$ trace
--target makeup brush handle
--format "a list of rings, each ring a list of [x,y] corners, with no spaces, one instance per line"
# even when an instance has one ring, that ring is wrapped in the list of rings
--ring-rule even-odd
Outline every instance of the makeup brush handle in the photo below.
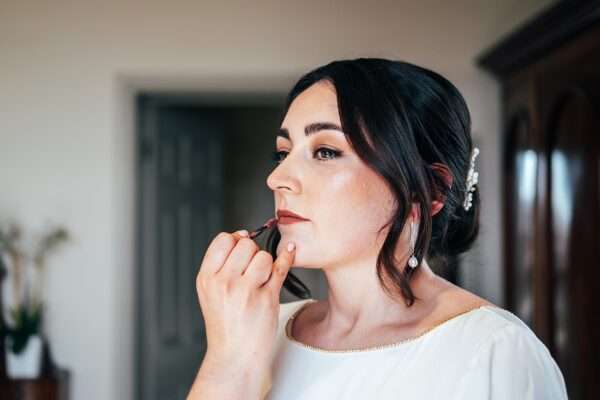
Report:
[[[266,227],[264,226],[250,233],[249,236],[250,238],[254,238],[258,236],[263,233],[266,229]]]

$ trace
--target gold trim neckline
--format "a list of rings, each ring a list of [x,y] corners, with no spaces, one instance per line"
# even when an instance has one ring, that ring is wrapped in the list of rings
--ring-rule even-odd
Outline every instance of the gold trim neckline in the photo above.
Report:
[[[420,333],[419,335],[396,342],[377,346],[372,346],[364,348],[337,350],[333,350],[325,349],[309,345],[299,341],[292,337],[291,332],[292,322],[299,313],[309,304],[319,301],[315,299],[311,299],[300,306],[287,321],[284,328],[285,334],[288,340],[301,346],[318,352],[327,353],[345,353],[368,352],[385,349],[395,348],[403,344],[417,340],[423,337],[428,333],[448,322],[466,314],[480,309],[489,308],[500,308],[494,305],[485,304],[480,306],[475,307],[450,317],[442,321]]]

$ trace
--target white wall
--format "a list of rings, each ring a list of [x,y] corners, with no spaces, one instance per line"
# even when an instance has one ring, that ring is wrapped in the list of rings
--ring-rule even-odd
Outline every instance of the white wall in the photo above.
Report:
[[[251,89],[285,90],[300,73],[334,59],[362,56],[379,56],[402,59],[429,67],[450,78],[465,95],[473,116],[473,129],[483,146],[478,161],[483,202],[481,246],[469,256],[467,287],[502,305],[499,202],[498,87],[492,78],[472,65],[474,56],[533,14],[550,4],[551,0],[457,1],[450,2],[434,1],[309,1],[295,2],[261,1],[250,7],[247,2],[158,1],[128,2],[39,2],[3,0],[0,9],[0,220],[17,219],[33,232],[49,220],[67,224],[76,239],[51,260],[48,286],[48,331],[57,362],[73,371],[73,399],[130,399],[132,391],[132,363],[134,232],[133,92],[140,88],[241,91]]]

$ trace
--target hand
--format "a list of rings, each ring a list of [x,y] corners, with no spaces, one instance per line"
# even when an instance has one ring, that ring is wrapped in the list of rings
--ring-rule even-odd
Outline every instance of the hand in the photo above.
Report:
[[[224,232],[217,235],[210,244],[204,256],[196,280],[197,293],[205,322],[208,346],[205,360],[211,363],[212,368],[231,368],[235,366],[246,368],[266,368],[274,350],[274,344],[278,322],[279,308],[279,295],[286,276],[294,260],[295,247],[290,251],[285,247],[274,262],[270,253],[260,249],[254,241],[248,237],[248,231],[239,231],[231,234]]]

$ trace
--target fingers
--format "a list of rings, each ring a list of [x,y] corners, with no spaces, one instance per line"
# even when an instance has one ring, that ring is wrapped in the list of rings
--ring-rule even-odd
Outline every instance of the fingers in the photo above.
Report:
[[[232,233],[232,234],[235,238],[239,240],[240,239],[244,237],[249,237],[249,232],[246,230],[241,230],[237,231]]]
[[[199,273],[208,275],[217,273],[221,268],[239,240],[243,237],[248,236],[248,232],[245,230],[241,230],[233,233],[221,232],[215,237],[208,247],[201,263]]]
[[[198,282],[203,282],[204,278],[218,273],[226,281],[240,277],[249,285],[255,287],[263,287],[278,297],[286,277],[294,261],[296,249],[294,243],[288,243],[274,262],[270,253],[259,249],[258,245],[250,238],[247,231],[243,230],[232,233],[221,233],[211,242],[202,262],[198,276]]]
[[[279,296],[284,281],[294,261],[296,249],[295,247],[295,243],[291,242],[287,244],[286,248],[282,250],[273,264],[273,270],[270,278],[265,285],[268,289],[272,291],[275,295]]]
[[[242,237],[237,243],[233,250],[230,253],[223,267],[218,272],[219,274],[223,274],[223,277],[230,277],[235,278],[240,277],[256,253],[260,250],[257,244],[251,239],[247,237]]]
[[[251,287],[261,287],[266,282],[267,282],[272,272],[273,262],[273,258],[270,253],[264,250],[259,250],[254,256],[242,276],[242,279],[246,281]]]

